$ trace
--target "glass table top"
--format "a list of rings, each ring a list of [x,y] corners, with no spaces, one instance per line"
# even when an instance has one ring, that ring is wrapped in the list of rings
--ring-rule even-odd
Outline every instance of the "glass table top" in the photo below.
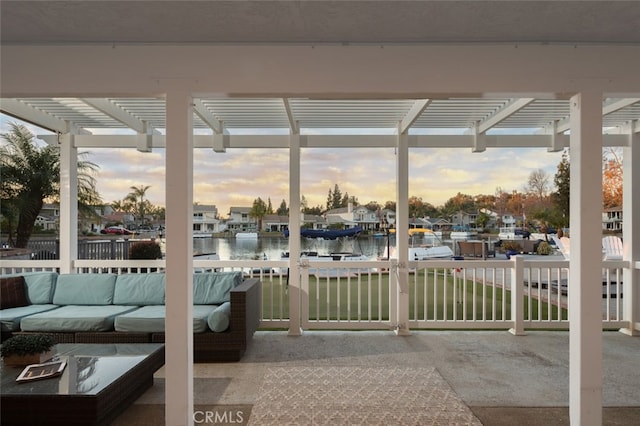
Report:
[[[56,355],[51,361],[66,361],[66,366],[61,375],[45,379],[16,383],[16,379],[25,367],[6,366],[2,362],[0,368],[1,383],[0,392],[4,395],[16,394],[49,395],[95,395],[140,363],[150,355],[159,350],[163,350],[164,344],[147,343],[143,344],[57,344],[56,349]]]

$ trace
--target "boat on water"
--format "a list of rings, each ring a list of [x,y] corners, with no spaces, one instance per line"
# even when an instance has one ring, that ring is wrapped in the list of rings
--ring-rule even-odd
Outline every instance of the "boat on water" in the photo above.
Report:
[[[334,229],[301,229],[300,232],[302,237],[308,238],[312,238],[329,240],[333,240],[341,238],[354,238],[358,236],[363,231],[362,227],[353,227],[349,228],[340,230]],[[284,235],[288,238],[290,233],[288,229],[284,230]]]
[[[455,225],[448,236],[452,240],[467,240],[472,239],[477,237],[477,231],[470,229],[469,226],[463,225]]]
[[[363,261],[370,260],[366,255],[350,252],[334,252],[327,254],[320,254],[315,251],[302,251],[300,258],[301,260],[314,261]],[[288,260],[290,256],[290,252],[283,252],[281,255],[281,260]]]
[[[257,240],[258,238],[258,233],[256,232],[238,232],[234,235],[236,239],[249,240]]]
[[[408,233],[412,246],[416,240],[422,238],[423,244],[432,246],[437,245],[441,245],[442,241],[442,231],[434,231],[430,229],[424,228],[409,228]],[[390,229],[390,234],[395,234],[396,230],[394,229]]]
[[[316,251],[302,251],[300,257],[300,261],[315,262],[337,262],[360,261],[370,260],[368,257],[362,254],[351,252],[332,252],[328,254],[320,254]],[[340,230],[332,229],[301,229],[301,236],[306,238],[313,239],[333,240],[342,239],[354,239],[358,237],[363,230],[361,227],[354,227]],[[357,268],[351,268],[337,267],[335,268],[310,268],[310,272],[318,276],[329,277],[341,277],[353,275],[360,271],[369,270],[365,268],[361,270]],[[289,260],[290,256],[289,252],[283,252],[281,255],[281,260]],[[284,231],[284,235],[288,238],[290,234],[288,229]]]
[[[452,231],[450,234],[450,238],[453,240],[469,240],[473,238],[477,235],[477,233],[470,231]]]
[[[409,252],[408,259],[414,261],[434,259],[448,259],[453,258],[454,254],[451,248],[445,245],[438,245],[429,247],[425,246],[413,247],[409,247]],[[390,258],[398,258],[396,248],[397,247],[393,246],[390,248]],[[384,253],[380,260],[389,260],[389,254],[386,248]]]
[[[451,248],[442,242],[442,233],[439,231],[434,231],[424,228],[410,228],[408,232],[413,242],[414,237],[422,235],[426,244],[422,245],[409,247],[408,260],[445,259],[453,258],[454,254]],[[397,258],[396,246],[386,247],[383,255],[378,260],[387,260],[390,258]],[[390,230],[394,232],[395,230]]]
[[[531,233],[527,230],[521,228],[511,227],[500,227],[499,232],[498,238],[501,240],[517,240],[530,239]]]
[[[194,238],[212,238],[212,233],[210,232],[197,231],[193,231],[192,236]]]

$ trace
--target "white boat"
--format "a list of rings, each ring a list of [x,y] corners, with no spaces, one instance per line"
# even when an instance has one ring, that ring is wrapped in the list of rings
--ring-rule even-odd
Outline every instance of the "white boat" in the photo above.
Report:
[[[408,258],[410,261],[436,259],[447,259],[452,258],[454,254],[451,248],[445,245],[438,245],[440,246],[425,247],[427,246],[413,247],[409,248]],[[391,258],[398,258],[395,246],[391,248]],[[386,248],[385,252],[381,259],[389,259],[389,258]]]
[[[194,238],[210,238],[212,237],[212,233],[210,232],[197,231],[193,231],[192,236]]]
[[[452,231],[450,234],[450,238],[453,240],[468,240],[472,238],[476,235],[474,232],[470,231]]]
[[[425,241],[423,245],[409,247],[408,259],[412,260],[442,259],[451,258],[455,255],[451,248],[442,242],[442,233],[439,231],[433,231],[428,229],[418,228],[413,228],[408,230],[412,244],[414,236],[421,235]],[[391,257],[397,259],[396,247],[391,245],[390,252],[390,257],[388,252],[389,247],[385,248],[384,254],[378,260],[387,260]],[[458,233],[468,233],[466,231]]]
[[[314,261],[365,261],[370,260],[366,255],[349,252],[335,252],[328,254],[319,254],[314,251],[302,251],[300,258],[301,260]],[[283,252],[281,256],[281,260],[289,260],[289,252]]]
[[[235,238],[237,239],[256,240],[258,239],[258,233],[256,232],[239,232],[235,234]]]
[[[512,227],[500,227],[498,238],[501,240],[517,240],[530,239],[531,233],[527,231],[520,228]]]

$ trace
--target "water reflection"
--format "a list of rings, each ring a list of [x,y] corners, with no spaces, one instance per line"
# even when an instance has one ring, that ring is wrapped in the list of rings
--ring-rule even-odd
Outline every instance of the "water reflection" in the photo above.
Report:
[[[282,237],[261,237],[256,240],[247,240],[231,238],[194,238],[194,254],[217,253],[221,260],[258,260],[262,259],[279,260],[282,253],[289,251],[289,239]],[[316,251],[321,254],[328,254],[332,252],[351,252],[364,255],[374,260],[383,254],[387,245],[387,237],[365,237],[367,238],[333,240],[311,239],[301,238],[301,251]],[[395,244],[393,236],[390,243]]]

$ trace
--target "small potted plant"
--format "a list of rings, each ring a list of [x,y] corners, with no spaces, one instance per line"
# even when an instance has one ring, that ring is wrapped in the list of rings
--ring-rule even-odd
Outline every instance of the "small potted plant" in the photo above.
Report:
[[[55,342],[54,338],[50,335],[36,334],[27,334],[23,335],[17,335],[10,338],[3,342],[0,348],[0,353],[6,365],[22,366],[32,364],[37,364],[45,362],[51,359],[55,353],[53,349]]]

